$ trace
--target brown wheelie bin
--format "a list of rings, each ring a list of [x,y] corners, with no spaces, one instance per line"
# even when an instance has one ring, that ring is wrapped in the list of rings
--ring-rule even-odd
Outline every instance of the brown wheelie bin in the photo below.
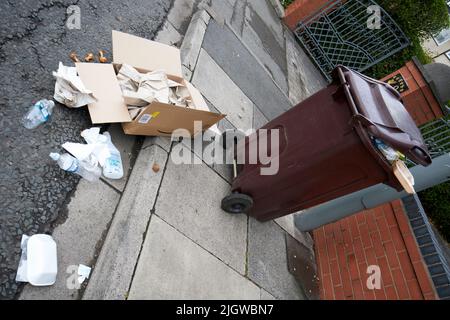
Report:
[[[365,76],[342,66],[338,66],[334,71],[333,82],[327,87],[269,123],[260,129],[278,129],[280,138],[279,149],[279,172],[274,175],[261,175],[260,169],[264,164],[248,164],[249,142],[259,138],[260,130],[245,138],[237,152],[246,152],[246,163],[240,166],[239,171],[233,182],[231,195],[223,199],[221,208],[230,213],[246,213],[262,221],[273,219],[321,204],[379,183],[384,183],[400,191],[403,188],[393,173],[391,164],[372,142],[374,138],[380,139],[393,148],[401,152],[414,162],[426,166],[432,163],[420,131],[403,105],[399,94],[391,86]]]

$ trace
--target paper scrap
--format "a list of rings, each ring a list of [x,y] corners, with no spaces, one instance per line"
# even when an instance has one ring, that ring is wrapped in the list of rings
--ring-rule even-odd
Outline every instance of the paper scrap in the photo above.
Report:
[[[91,268],[82,264],[79,264],[78,269],[78,281],[81,285],[87,278],[88,280],[91,272]]]
[[[78,108],[89,104],[97,101],[93,94],[90,90],[86,88],[78,75],[75,67],[70,67],[64,66],[60,61],[59,67],[57,72],[53,72],[53,76],[56,78],[55,90],[54,95],[54,99],[70,108]]]
[[[17,272],[15,281],[20,282],[28,282],[27,267],[27,245],[29,237],[29,236],[25,235],[22,235],[21,244],[21,255]]]

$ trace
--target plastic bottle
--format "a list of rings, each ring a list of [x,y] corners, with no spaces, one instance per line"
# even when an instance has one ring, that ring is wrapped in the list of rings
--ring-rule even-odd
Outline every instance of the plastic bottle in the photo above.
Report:
[[[397,151],[383,142],[382,140],[375,138],[374,140],[374,144],[390,163],[394,162],[400,158],[400,156]]]
[[[107,138],[107,145],[111,156],[107,159],[103,168],[103,174],[106,178],[113,179],[121,179],[124,174],[122,161],[120,151],[116,148],[112,142],[109,132],[105,132],[103,135]]]
[[[93,182],[98,181],[101,175],[101,170],[97,165],[95,168],[87,163],[78,161],[79,160],[70,155],[66,153],[61,155],[57,153],[50,153],[50,157],[55,161],[56,161],[60,168],[68,172],[74,173],[79,175],[88,181]]]
[[[23,118],[23,124],[25,128],[29,129],[33,129],[46,122],[50,119],[55,104],[52,100],[48,100],[44,99],[39,101],[32,106],[27,113]]]

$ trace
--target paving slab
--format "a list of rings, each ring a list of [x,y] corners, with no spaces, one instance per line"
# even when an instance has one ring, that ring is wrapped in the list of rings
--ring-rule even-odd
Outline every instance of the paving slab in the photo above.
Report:
[[[281,45],[277,41],[276,37],[258,14],[253,10],[252,6],[247,6],[245,12],[245,21],[242,32],[242,41],[247,47],[267,70],[270,74],[277,85],[283,92],[287,94],[288,89],[287,76],[287,70],[285,44],[283,41]]]
[[[202,49],[198,61],[197,66],[194,72],[192,83],[220,112],[227,115],[227,119],[237,128],[245,130],[251,129],[253,116],[253,103],[218,65],[205,50]]]
[[[183,37],[174,27],[168,20],[166,20],[163,25],[161,29],[156,36],[154,40],[158,42],[177,47],[180,47],[183,40]]]
[[[264,24],[269,28],[274,35],[280,46],[284,47],[284,31],[283,24],[280,19],[273,5],[267,0],[247,0],[247,2],[251,7],[258,15],[262,20]]]
[[[71,274],[66,272],[69,266],[82,264],[90,266],[94,258],[98,244],[101,242],[103,235],[107,228],[112,218],[121,194],[102,182],[94,183],[87,182],[86,180],[81,180],[73,197],[67,207],[67,220],[62,224],[56,227],[52,235],[57,244],[58,272],[56,283],[52,286],[46,287],[34,287],[30,285],[26,285],[22,292],[20,299],[29,300],[29,299],[50,300],[70,300],[79,298],[79,291],[73,288],[69,289],[67,283]]]
[[[276,300],[276,298],[265,290],[263,289],[261,289],[260,298],[260,300]]]
[[[207,7],[207,11],[211,14],[212,18],[216,20],[219,24],[224,25],[225,23],[229,24],[233,16],[235,4],[233,0],[206,0],[205,3]]]
[[[269,122],[268,121],[267,119],[257,107],[255,106],[254,112],[253,127],[255,129],[259,129]]]
[[[306,246],[310,250],[313,255],[314,253],[314,241],[311,235],[307,232],[302,232],[296,228],[294,220],[295,214],[291,214],[286,216],[275,219],[275,222],[289,234],[303,245]]]
[[[320,72],[297,42],[291,31],[286,28],[285,32],[286,40],[286,50],[289,90],[289,98],[294,106],[295,105],[327,86],[327,81]]]
[[[203,40],[210,17],[205,10],[199,10],[193,16],[188,28],[184,39],[180,49],[181,58],[181,62],[183,66],[184,66],[192,72],[195,69]]]
[[[245,263],[247,232],[247,217],[243,215],[230,215],[221,210],[220,206],[222,198],[230,192],[230,185],[197,157],[193,155],[199,164],[184,164],[178,165],[169,160],[156,205],[155,214],[224,262],[243,275],[245,271]],[[184,145],[179,144],[180,152],[190,152]],[[178,151],[173,147],[171,157]]]
[[[203,47],[211,58],[214,60],[244,94],[254,102],[268,119],[272,119],[289,109],[291,105],[286,95],[280,90],[264,67],[260,64],[230,29],[226,26],[221,26],[212,19],[208,25],[203,44]],[[210,100],[214,104],[220,109],[214,102]],[[254,82],[257,81],[257,86]]]
[[[252,218],[249,219],[248,243],[248,260],[247,265],[248,271],[247,276],[258,285],[273,295],[276,299],[304,299],[305,297],[300,287],[295,279],[289,272],[287,262],[287,255],[285,239],[285,232],[274,222],[261,223]]]
[[[164,166],[167,159],[167,153],[157,145],[153,145],[141,150],[137,159],[131,175],[114,217],[103,246],[82,299],[126,299],[134,270],[144,238],[143,239],[151,214],[164,170]],[[162,169],[156,173],[152,170],[153,162],[159,164]]]
[[[181,34],[185,34],[190,22],[191,18],[199,0],[175,0],[171,9],[167,17],[167,21],[171,23],[174,28]]]
[[[225,300],[232,299],[240,300],[247,299],[260,299],[260,289],[250,281],[230,268],[211,254],[156,216],[153,216],[151,220],[129,295],[129,299],[187,299],[202,300],[221,299]]]
[[[103,177],[101,178],[104,180],[122,193],[124,189],[132,169],[131,166],[131,162],[133,155],[133,150],[135,146],[136,141],[136,137],[134,136],[124,134],[121,124],[114,124],[109,127],[108,131],[111,135],[111,138],[113,143],[119,151],[120,151],[123,165],[124,177],[119,180],[114,180]]]

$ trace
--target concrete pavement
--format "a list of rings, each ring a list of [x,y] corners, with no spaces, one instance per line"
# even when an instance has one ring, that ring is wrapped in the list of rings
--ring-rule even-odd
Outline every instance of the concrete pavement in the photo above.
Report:
[[[313,242],[309,234],[300,233],[294,228],[292,215],[262,224],[244,215],[233,216],[221,211],[220,201],[230,190],[230,168],[223,165],[211,165],[201,161],[197,154],[191,153],[199,164],[177,165],[170,159],[174,148],[187,148],[191,141],[171,142],[168,138],[148,137],[144,142],[122,193],[120,187],[108,185],[112,190],[110,205],[114,210],[107,210],[106,216],[97,226],[90,243],[96,239],[101,248],[94,254],[87,249],[84,255],[76,252],[68,261],[90,261],[93,271],[86,288],[72,295],[58,283],[59,289],[40,288],[42,296],[94,299],[305,299],[302,285],[288,272],[285,235],[289,234],[312,251]],[[181,44],[182,59],[185,77],[200,90],[212,110],[228,114],[219,124],[219,128],[258,128],[325,85],[324,80],[282,25],[270,1],[249,1],[220,0],[202,1],[198,6],[187,0],[176,0],[162,30],[155,38],[159,41],[171,44]],[[33,298],[34,287],[23,293],[23,298]],[[156,162],[161,170],[154,173],[152,166]],[[71,226],[69,222],[60,226],[62,231]],[[189,16],[180,8],[188,8]],[[179,28],[187,28],[186,35]],[[176,15],[183,16],[177,23]],[[69,217],[77,214],[70,210]],[[62,250],[69,250],[66,244]],[[300,72],[302,77],[294,76]]]

